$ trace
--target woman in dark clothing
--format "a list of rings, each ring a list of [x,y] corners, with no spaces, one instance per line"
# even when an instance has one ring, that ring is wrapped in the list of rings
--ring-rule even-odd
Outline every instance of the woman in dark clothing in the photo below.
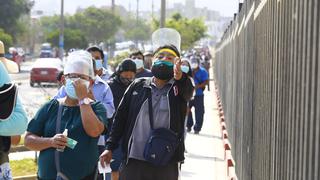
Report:
[[[109,82],[108,80],[108,85],[109,85],[111,89],[113,94],[114,104],[115,108],[117,109],[124,94],[127,88],[130,84],[135,78],[136,72],[136,66],[135,62],[131,59],[126,59],[122,61],[122,62],[118,67],[116,72],[111,76]],[[112,176],[112,180],[116,180],[119,179],[119,168],[123,157],[120,145],[115,151],[113,154],[113,160],[115,160],[111,162]]]

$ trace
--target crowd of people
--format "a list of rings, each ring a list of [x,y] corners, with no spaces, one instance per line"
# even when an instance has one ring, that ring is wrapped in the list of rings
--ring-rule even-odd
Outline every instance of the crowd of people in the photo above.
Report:
[[[56,95],[41,107],[33,118],[28,122],[15,88],[5,99],[3,92],[11,92],[10,87],[15,87],[9,78],[8,73],[10,69],[5,61],[1,59],[4,52],[4,44],[0,43],[0,100],[1,105],[0,120],[0,179],[12,179],[11,175],[8,156],[10,145],[19,142],[19,137],[26,131],[24,142],[26,147],[35,151],[40,151],[38,162],[38,179],[43,180],[65,179],[76,180],[92,180],[96,179],[129,180],[177,180],[179,176],[179,170],[184,160],[185,147],[184,142],[186,131],[191,132],[192,126],[195,134],[199,134],[202,128],[204,111],[204,90],[208,84],[209,78],[207,70],[201,66],[201,57],[193,54],[182,57],[180,49],[180,43],[174,44],[163,41],[162,45],[157,46],[152,53],[133,52],[117,66],[115,73],[111,74],[103,66],[104,52],[97,46],[90,47],[85,50],[78,50],[69,54],[63,72],[59,77],[61,86]],[[98,173],[98,166],[104,167],[110,164],[112,171],[111,176]],[[195,107],[195,124],[193,120],[191,107]],[[2,107],[6,107],[9,111],[3,112]],[[171,31],[179,35],[175,30]]]

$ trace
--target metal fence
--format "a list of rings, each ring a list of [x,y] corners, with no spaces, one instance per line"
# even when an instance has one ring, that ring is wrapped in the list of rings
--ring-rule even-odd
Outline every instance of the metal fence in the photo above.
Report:
[[[214,67],[216,81],[218,85],[220,98],[221,97],[230,140],[233,148],[232,153],[236,163],[236,172],[239,180],[319,180],[320,164],[320,76],[319,72],[320,68],[319,58],[320,48],[320,0],[246,0],[226,31],[221,41],[216,48]]]

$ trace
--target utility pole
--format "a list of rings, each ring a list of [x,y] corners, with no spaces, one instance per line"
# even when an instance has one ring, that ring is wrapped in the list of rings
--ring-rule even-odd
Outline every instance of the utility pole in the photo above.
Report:
[[[115,0],[112,0],[111,9],[112,7],[112,13],[115,14]]]
[[[160,28],[166,27],[165,26],[166,12],[166,0],[161,0],[161,13],[160,24]]]
[[[137,4],[136,15],[137,22],[138,22],[139,16],[139,0],[137,0]]]
[[[64,0],[61,0],[61,11],[60,24],[60,28],[59,43],[59,58],[62,60],[64,56]]]
[[[152,18],[154,18],[154,0],[152,0]]]

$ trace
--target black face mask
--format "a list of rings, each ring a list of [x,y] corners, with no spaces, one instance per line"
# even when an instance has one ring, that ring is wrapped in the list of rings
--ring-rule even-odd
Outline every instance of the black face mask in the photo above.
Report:
[[[159,63],[155,63],[152,67],[151,70],[153,75],[157,78],[163,80],[168,80],[172,78],[173,78],[174,75],[173,70],[173,65],[168,66],[166,62],[157,62]]]
[[[124,78],[120,76],[119,77],[120,82],[126,86],[129,86],[133,81],[133,79]]]

